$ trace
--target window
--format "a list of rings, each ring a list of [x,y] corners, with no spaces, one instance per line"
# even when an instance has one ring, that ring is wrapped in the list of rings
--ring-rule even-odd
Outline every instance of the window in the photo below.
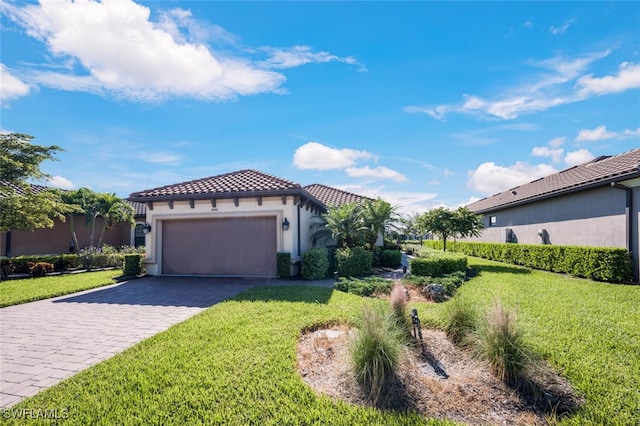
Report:
[[[489,226],[496,226],[497,224],[497,217],[495,216],[490,216],[489,219]]]
[[[134,232],[134,246],[136,247],[145,246],[145,239],[144,224],[136,224]]]

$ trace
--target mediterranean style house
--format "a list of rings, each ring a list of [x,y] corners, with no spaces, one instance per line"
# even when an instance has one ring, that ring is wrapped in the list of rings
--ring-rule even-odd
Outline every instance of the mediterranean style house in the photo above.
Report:
[[[639,279],[639,266],[640,174],[640,148],[614,156],[601,156],[588,162],[477,201],[467,206],[472,211],[483,215],[485,229],[480,237],[464,239],[472,241],[611,247],[624,247],[632,254],[634,265],[634,281]]]
[[[302,255],[312,246],[310,227],[313,215],[325,212],[329,206],[364,200],[366,197],[318,184],[303,187],[297,183],[255,170],[243,170],[132,193],[127,200],[144,204],[149,231],[146,235],[146,271],[152,275],[201,275],[275,277],[277,252],[291,253],[291,274],[296,275]]]

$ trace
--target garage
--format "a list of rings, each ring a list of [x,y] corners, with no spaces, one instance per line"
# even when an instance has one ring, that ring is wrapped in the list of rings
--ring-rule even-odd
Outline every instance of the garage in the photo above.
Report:
[[[201,275],[275,276],[277,271],[276,259],[277,253],[277,223],[276,216],[243,216],[218,218],[162,220],[162,274]]]

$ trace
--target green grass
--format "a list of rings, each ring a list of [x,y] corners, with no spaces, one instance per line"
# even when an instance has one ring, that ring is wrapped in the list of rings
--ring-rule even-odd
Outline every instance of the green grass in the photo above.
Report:
[[[10,306],[37,300],[45,299],[103,286],[116,283],[115,278],[122,275],[122,270],[111,270],[105,271],[70,274],[15,280],[11,280],[0,282],[0,307]]]
[[[546,272],[529,270],[506,264],[470,257],[468,263],[480,273],[460,288],[457,295],[476,305],[485,312],[495,300],[501,300],[503,305],[517,308],[518,322],[525,334],[524,341],[560,373],[569,379],[574,388],[585,397],[586,402],[575,416],[563,420],[562,424],[601,424],[628,425],[637,424],[640,417],[640,314],[640,286],[634,286],[600,283]],[[448,302],[419,310],[428,323],[437,323]]]
[[[322,324],[351,321],[364,302],[361,297],[319,287],[269,287],[254,289],[235,299],[217,305],[59,384],[12,408],[17,409],[36,408],[66,410],[69,418],[61,420],[60,424],[190,425],[205,424],[246,425],[250,424],[271,425],[328,424],[345,425],[397,425],[430,424],[416,415],[361,408],[315,395],[296,373],[296,346],[301,330]],[[368,298],[366,303],[384,303]]]
[[[13,409],[64,409],[68,415],[60,424],[265,424],[419,424],[428,422],[414,414],[384,411],[359,407],[315,395],[296,373],[296,342],[302,330],[338,322],[353,322],[363,303],[388,303],[323,288],[301,287],[269,287],[250,291],[233,300],[219,304],[184,322],[17,405]],[[611,285],[529,270],[469,257],[470,265],[480,272],[460,288],[457,295],[475,303],[483,310],[499,299],[508,307],[517,307],[517,322],[525,332],[523,339],[556,370],[567,377],[586,401],[574,416],[560,420],[564,424],[605,424],[620,425],[637,424],[640,414],[640,286]],[[424,323],[437,323],[446,304],[415,304]],[[431,424],[445,424],[439,420],[432,420]]]

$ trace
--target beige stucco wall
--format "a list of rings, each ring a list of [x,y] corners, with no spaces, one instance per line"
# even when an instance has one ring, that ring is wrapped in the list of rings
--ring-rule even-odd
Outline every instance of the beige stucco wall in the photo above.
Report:
[[[174,201],[172,209],[168,202],[154,202],[152,210],[147,208],[146,220],[152,227],[151,233],[146,234],[146,257],[145,261],[147,273],[153,275],[161,274],[162,244],[162,225],[164,221],[194,218],[212,218],[250,216],[275,216],[278,224],[282,223],[286,217],[291,226],[285,232],[280,225],[277,232],[277,250],[281,252],[290,252],[294,262],[298,255],[298,229],[300,229],[300,255],[309,248],[308,228],[312,210],[294,204],[294,196],[286,196],[286,204],[284,204],[281,196],[276,197],[263,197],[261,206],[256,198],[239,198],[237,207],[232,199],[218,199],[214,208],[209,200],[195,200],[192,208],[188,200],[182,201]],[[293,265],[292,272],[296,272]]]
[[[72,238],[69,223],[55,220],[53,228],[46,228],[38,229],[32,232],[18,231],[12,231],[10,253],[6,254],[6,234],[0,234],[0,256],[8,256],[58,254],[69,253]],[[116,247],[132,244],[131,226],[127,224],[118,224],[110,230],[106,230],[102,243]],[[89,246],[90,238],[90,226],[85,225],[85,217],[76,217],[74,221],[77,238],[81,248]],[[103,224],[103,218],[96,218],[94,244],[97,245]]]

